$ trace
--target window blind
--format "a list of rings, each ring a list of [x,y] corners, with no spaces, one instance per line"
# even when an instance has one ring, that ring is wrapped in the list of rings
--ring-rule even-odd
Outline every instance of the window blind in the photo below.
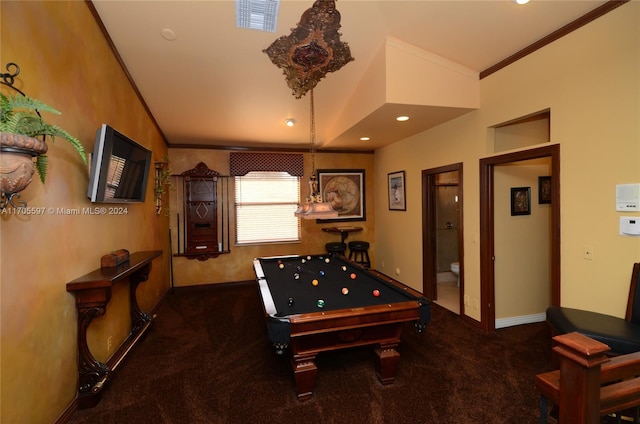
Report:
[[[300,198],[300,187],[299,178],[292,176],[285,172],[250,172],[245,175],[235,177],[236,240],[237,244],[250,244],[276,242],[292,242],[300,240],[300,221],[294,214]]]

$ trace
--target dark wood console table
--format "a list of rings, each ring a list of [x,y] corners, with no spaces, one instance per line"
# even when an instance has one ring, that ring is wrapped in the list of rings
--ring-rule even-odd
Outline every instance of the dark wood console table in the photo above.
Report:
[[[93,407],[100,401],[102,389],[124,357],[148,329],[152,322],[153,318],[141,310],[137,302],[136,291],[139,284],[147,280],[150,272],[152,260],[162,255],[162,250],[134,252],[127,263],[111,268],[100,268],[66,284],[67,291],[75,295],[78,314],[78,341],[79,361],[78,408],[83,409]],[[99,362],[92,354],[87,344],[86,334],[89,325],[94,318],[104,315],[107,305],[110,300],[112,286],[129,278],[130,284],[131,324],[131,331],[128,337],[106,363]]]

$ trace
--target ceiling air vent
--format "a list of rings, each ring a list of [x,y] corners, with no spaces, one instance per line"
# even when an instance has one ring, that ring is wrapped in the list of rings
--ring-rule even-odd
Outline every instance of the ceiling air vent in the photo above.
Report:
[[[246,28],[270,32],[275,32],[277,24],[277,18],[279,7],[279,0],[236,0],[236,25],[240,28]]]

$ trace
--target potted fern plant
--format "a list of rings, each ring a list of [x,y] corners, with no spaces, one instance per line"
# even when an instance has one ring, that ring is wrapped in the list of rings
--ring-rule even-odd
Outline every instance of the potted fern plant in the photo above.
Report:
[[[23,94],[7,95],[0,93],[0,153],[0,191],[5,194],[12,194],[23,190],[31,181],[36,169],[43,184],[47,174],[47,158],[46,154],[48,147],[45,141],[46,136],[50,136],[52,141],[59,137],[68,141],[75,149],[86,164],[86,154],[80,141],[65,130],[55,125],[49,124],[40,116],[40,112],[47,112],[55,114],[61,114],[56,109],[36,99],[31,98]],[[33,160],[35,156],[35,165]]]

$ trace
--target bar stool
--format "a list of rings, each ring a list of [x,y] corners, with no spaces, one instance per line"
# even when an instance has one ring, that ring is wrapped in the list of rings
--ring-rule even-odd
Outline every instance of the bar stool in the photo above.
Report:
[[[368,254],[369,242],[363,241],[353,241],[348,244],[350,252],[349,255],[349,259],[360,264],[366,268],[370,268],[370,259]]]
[[[331,243],[326,243],[325,247],[328,253],[332,254],[334,256],[337,254],[344,256],[346,251],[347,246],[345,243],[339,242],[329,242]]]

